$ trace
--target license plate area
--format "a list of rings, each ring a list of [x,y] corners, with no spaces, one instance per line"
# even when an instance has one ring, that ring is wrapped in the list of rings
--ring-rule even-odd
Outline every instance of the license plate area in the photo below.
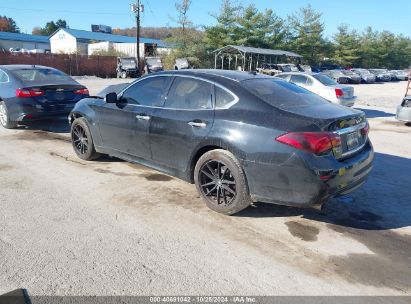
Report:
[[[347,134],[346,137],[347,150],[349,151],[353,150],[357,148],[361,145],[361,135],[360,131],[356,131]]]

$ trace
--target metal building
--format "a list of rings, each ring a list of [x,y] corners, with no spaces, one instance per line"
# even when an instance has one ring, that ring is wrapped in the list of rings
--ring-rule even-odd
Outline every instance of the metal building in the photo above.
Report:
[[[265,63],[282,63],[288,61],[290,58],[299,61],[301,60],[302,56],[293,52],[281,50],[275,50],[258,48],[242,46],[228,45],[213,52],[215,56],[215,69],[241,70],[246,71],[252,71],[259,67]]]

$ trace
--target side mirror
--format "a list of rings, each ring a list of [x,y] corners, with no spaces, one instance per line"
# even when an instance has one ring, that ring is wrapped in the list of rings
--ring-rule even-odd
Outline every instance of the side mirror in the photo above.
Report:
[[[118,102],[118,98],[117,93],[113,92],[106,94],[105,98],[105,102],[108,103],[116,103]]]

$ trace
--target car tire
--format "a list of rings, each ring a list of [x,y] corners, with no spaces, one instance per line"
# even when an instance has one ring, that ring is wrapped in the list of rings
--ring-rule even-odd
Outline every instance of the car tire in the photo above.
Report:
[[[89,127],[85,118],[81,117],[80,118],[76,118],[73,122],[71,126],[71,135],[72,145],[75,152],[78,157],[84,160],[89,161],[94,160],[100,157],[100,153],[96,152],[94,144]]]
[[[7,107],[7,106],[4,101],[0,101],[0,123],[4,128],[9,129],[13,129],[17,127],[18,125],[18,123],[14,121],[11,120],[10,117]]]
[[[216,149],[208,152],[200,157],[196,164],[194,172],[194,179],[197,190],[208,207],[216,212],[228,215],[232,215],[248,207],[252,202],[249,193],[246,177],[240,163],[234,155],[228,151],[220,149]]]

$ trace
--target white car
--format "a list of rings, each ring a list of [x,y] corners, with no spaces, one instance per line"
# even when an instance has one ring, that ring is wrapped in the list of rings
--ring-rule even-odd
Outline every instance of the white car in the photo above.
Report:
[[[309,74],[298,72],[286,72],[275,76],[302,87],[322,97],[331,102],[350,107],[354,106],[356,98],[354,95],[354,87],[339,84],[335,81],[329,77],[323,74],[316,74],[318,73]]]

